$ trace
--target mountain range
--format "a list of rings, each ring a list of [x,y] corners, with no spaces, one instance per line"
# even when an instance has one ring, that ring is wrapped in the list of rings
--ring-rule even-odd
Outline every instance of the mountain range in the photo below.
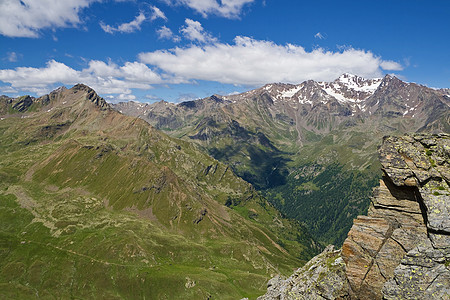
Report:
[[[389,76],[379,79],[366,79],[346,73],[332,83],[307,81],[297,85],[275,83],[241,94],[224,96],[214,95],[207,98],[175,104],[162,101],[151,104],[133,102],[109,104],[87,85],[79,84],[69,89],[62,87],[39,98],[24,96],[16,98],[0,96],[0,243],[0,294],[5,298],[135,298],[180,299],[216,298],[225,299],[253,298],[264,293],[266,281],[272,276],[289,274],[319,252],[329,243],[342,245],[356,216],[368,212],[372,190],[382,176],[376,150],[386,134],[395,135],[407,132],[433,133],[450,132],[449,89],[433,89]],[[425,155],[434,156],[430,149]]]
[[[17,98],[0,97],[0,282],[2,299],[45,298],[126,298],[183,299],[214,298],[231,299],[261,295],[267,277],[280,273],[287,274],[318,252],[322,248],[300,223],[283,217],[268,201],[247,182],[235,175],[230,167],[202,152],[197,145],[167,136],[141,119],[120,114],[90,88],[81,84],[68,89],[63,87],[39,98],[25,96]]]
[[[344,74],[332,82],[318,82],[310,80],[296,85],[292,84],[273,83],[241,94],[224,96],[214,95],[207,98],[175,104],[162,101],[150,104],[134,102],[118,103],[113,108],[125,114],[138,117],[171,136],[195,143],[214,158],[230,166],[236,174],[254,186],[265,195],[267,199],[285,215],[305,223],[313,235],[324,243],[342,244],[354,218],[367,210],[371,191],[381,176],[376,150],[383,136],[417,132],[450,132],[450,94],[448,89],[434,89],[414,83],[408,83],[390,75],[377,79],[366,79],[350,74]]]

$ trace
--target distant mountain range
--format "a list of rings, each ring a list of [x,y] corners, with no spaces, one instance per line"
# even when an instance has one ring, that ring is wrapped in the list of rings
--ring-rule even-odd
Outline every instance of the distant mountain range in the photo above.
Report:
[[[172,136],[196,143],[212,156],[231,167],[237,175],[251,183],[266,196],[268,200],[286,215],[306,223],[313,234],[325,243],[341,244],[350,228],[353,218],[367,210],[371,190],[377,183],[381,175],[376,153],[376,149],[384,135],[391,135],[418,132],[450,132],[450,94],[448,89],[433,89],[418,84],[405,82],[391,75],[378,79],[366,79],[350,74],[344,74],[332,82],[318,82],[310,80],[297,85],[291,84],[274,83],[237,95],[222,96],[216,95],[207,98],[175,104],[162,101],[151,104],[128,102],[114,105],[115,109],[125,114],[138,117]]]

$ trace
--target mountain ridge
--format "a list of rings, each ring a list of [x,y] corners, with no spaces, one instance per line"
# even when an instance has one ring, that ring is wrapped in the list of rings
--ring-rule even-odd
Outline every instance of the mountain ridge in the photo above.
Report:
[[[326,243],[341,244],[345,236],[345,231],[350,229],[352,219],[366,210],[369,204],[370,190],[381,175],[379,171],[376,150],[382,137],[387,134],[397,134],[419,132],[450,132],[450,100],[445,91],[433,89],[414,83],[406,83],[391,75],[378,79],[366,79],[346,73],[331,83],[321,83],[310,80],[299,84],[267,84],[260,88],[236,95],[210,97],[178,104],[163,102],[151,104],[117,104],[112,106],[124,113],[139,117],[172,136],[195,142],[212,156],[231,166],[234,172],[263,192],[272,203],[286,215],[307,223],[310,229]],[[341,201],[348,210],[349,219],[335,216],[318,221],[320,217],[338,209]],[[313,169],[316,176],[322,174],[322,180],[303,175],[302,170]],[[336,240],[334,226],[343,231]],[[322,196],[324,191],[331,191],[325,200]],[[351,187],[355,192],[346,192]],[[321,212],[315,215],[311,211]]]
[[[296,264],[313,255],[320,247],[299,223],[285,218],[249,184],[236,176],[230,168],[200,151],[195,144],[169,137],[138,118],[122,115],[114,110],[90,88],[84,85],[77,85],[70,89],[62,88],[35,100],[1,98],[0,145],[0,213],[6,222],[0,228],[1,283],[3,295],[13,298],[32,297],[37,290],[42,297],[112,298],[116,297],[133,298],[145,295],[154,298],[195,298],[221,295],[226,298],[248,297],[257,294],[266,277],[279,272],[286,273]],[[73,282],[61,287],[60,282]]]

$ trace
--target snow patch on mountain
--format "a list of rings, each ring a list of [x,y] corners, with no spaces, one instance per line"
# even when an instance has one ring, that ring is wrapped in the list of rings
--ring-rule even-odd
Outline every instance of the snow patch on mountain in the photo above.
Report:
[[[382,82],[382,78],[372,79],[365,79],[361,77],[351,74],[345,73],[333,82],[320,82],[318,83],[325,92],[329,95],[333,97],[342,103],[358,103],[363,101],[372,95],[378,88]]]
[[[290,98],[294,96],[301,88],[301,86],[298,86],[294,88],[283,92],[281,93],[281,97],[284,98]]]
[[[342,75],[334,82],[339,81],[344,86],[351,90],[364,92],[371,93],[375,92],[376,90],[379,86],[381,82],[382,78],[370,79],[365,79],[361,77],[347,73]],[[334,84],[334,87],[337,87],[339,85]]]
[[[327,88],[325,85],[323,88],[328,95],[332,96],[338,100],[338,101],[343,102],[355,102],[356,99],[351,99],[347,98],[342,94],[338,92],[331,88]]]

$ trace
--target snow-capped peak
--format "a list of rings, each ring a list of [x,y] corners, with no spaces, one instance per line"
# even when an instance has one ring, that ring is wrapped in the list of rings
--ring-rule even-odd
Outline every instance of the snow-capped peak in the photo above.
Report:
[[[292,84],[276,83],[268,84],[259,89],[244,93],[242,96],[257,93],[266,93],[270,95],[274,102],[285,101],[302,104],[312,104],[319,101],[325,103],[334,99],[342,103],[348,103],[361,106],[363,101],[372,95],[377,89],[382,81],[382,78],[370,79],[366,79],[350,73],[344,73],[335,80],[331,82],[318,82],[310,80],[296,85]],[[240,97],[232,96],[233,101]]]
[[[319,85],[331,96],[332,96],[341,102],[350,102],[354,103],[363,101],[373,94],[379,86],[382,80],[381,78],[371,79],[367,79],[348,73],[343,73],[339,78],[332,82],[320,82]]]

